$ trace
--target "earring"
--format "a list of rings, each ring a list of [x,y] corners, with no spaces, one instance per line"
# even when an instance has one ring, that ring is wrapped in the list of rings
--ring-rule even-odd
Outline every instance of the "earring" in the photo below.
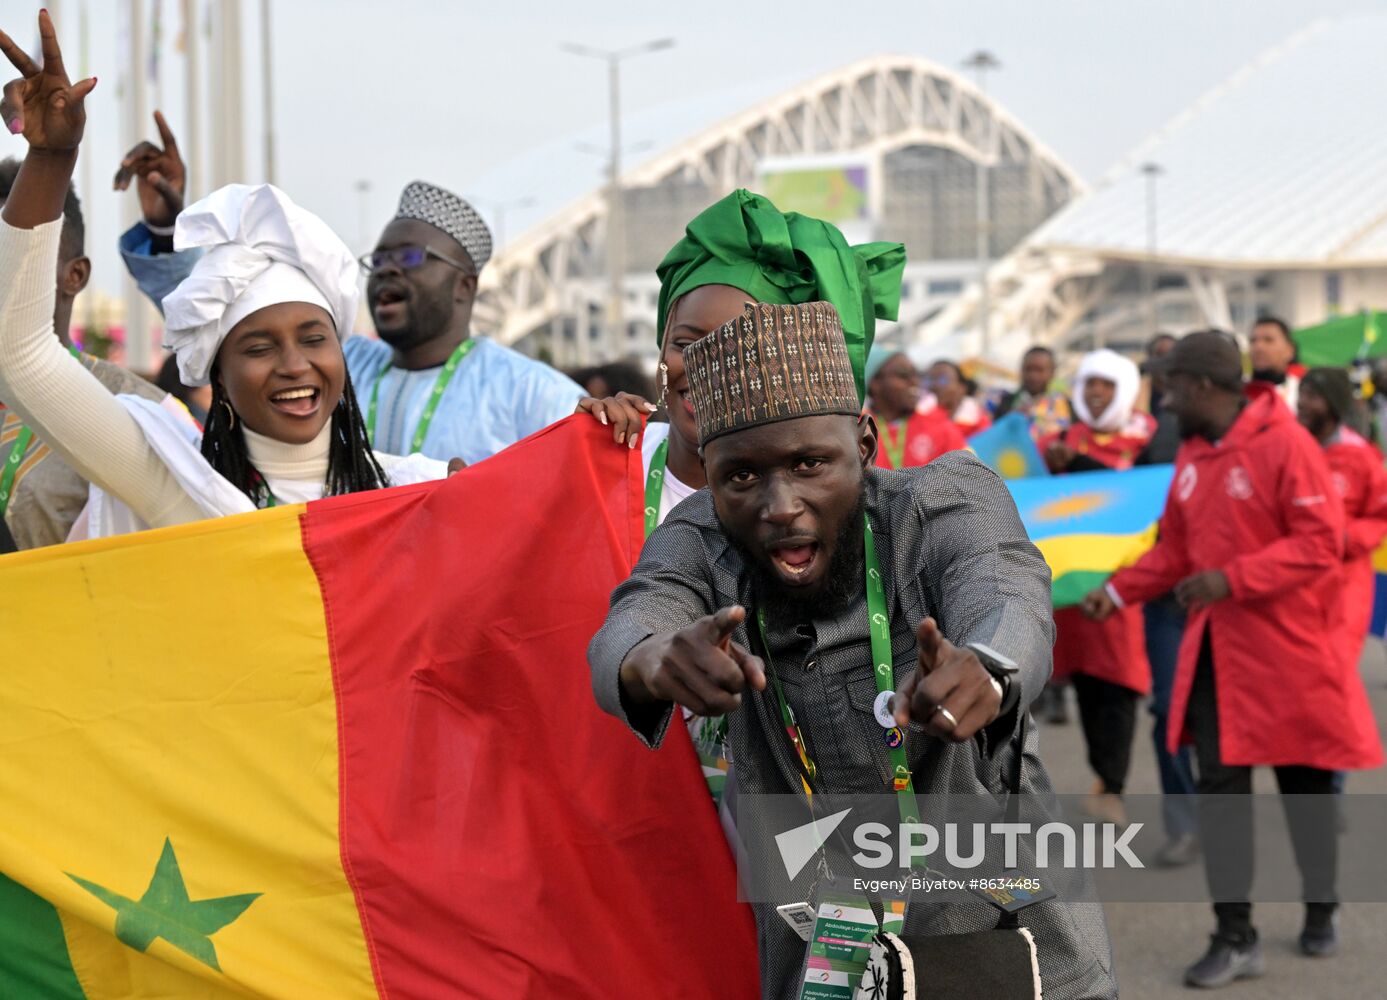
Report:
[[[228,415],[229,429],[234,429],[236,422],[236,415],[234,410],[226,399],[221,400],[221,405],[225,407]]]
[[[658,402],[661,407],[667,407],[668,387],[668,366],[663,362],[659,362],[660,380],[660,393]]]

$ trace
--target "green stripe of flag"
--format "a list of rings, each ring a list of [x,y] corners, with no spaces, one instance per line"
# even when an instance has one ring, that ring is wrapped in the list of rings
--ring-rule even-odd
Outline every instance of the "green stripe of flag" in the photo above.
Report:
[[[0,873],[0,998],[43,998],[47,1000],[87,1000],[70,961],[64,930],[56,910],[49,902]]]
[[[1056,610],[1079,604],[1088,593],[1101,585],[1112,576],[1111,571],[1098,571],[1081,570],[1066,572],[1052,580],[1052,603]]]

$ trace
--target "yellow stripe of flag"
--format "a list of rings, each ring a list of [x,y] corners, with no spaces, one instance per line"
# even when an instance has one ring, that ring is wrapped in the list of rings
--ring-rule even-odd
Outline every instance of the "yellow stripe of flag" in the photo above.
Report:
[[[0,605],[7,696],[0,700],[0,797],[7,811],[0,829],[0,869],[59,907],[75,972],[91,1000],[132,996],[192,998],[253,994],[299,998],[369,998],[377,995],[355,902],[340,860],[337,716],[324,616],[317,580],[300,544],[299,506],[161,531],[136,547],[117,538],[6,557],[6,598]],[[191,901],[260,894],[210,937],[219,969],[157,936],[143,952],[116,939],[116,909],[75,879],[136,901],[149,887],[167,839]]]

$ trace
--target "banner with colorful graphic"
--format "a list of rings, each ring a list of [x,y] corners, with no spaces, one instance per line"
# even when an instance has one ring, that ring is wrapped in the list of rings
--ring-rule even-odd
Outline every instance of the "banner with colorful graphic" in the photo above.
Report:
[[[575,417],[439,484],[373,492],[131,536],[20,553],[0,558],[0,633],[6,637],[0,719],[0,997],[76,1000],[231,997],[401,998],[559,996],[759,997],[754,922],[736,896],[734,867],[686,731],[678,725],[657,753],[596,707],[584,651],[643,541],[639,454],[611,444],[609,429]]]
[[[1155,542],[1157,521],[1162,514],[1174,466],[1162,465],[1123,471],[1084,473],[1007,482],[1028,533],[1051,567],[1053,606],[1058,609],[1078,604],[1089,591],[1104,582],[1115,570],[1135,562]],[[1376,572],[1375,597],[1370,633],[1387,638],[1387,543],[1372,556]]]
[[[1174,466],[1160,465],[1121,471],[1106,471],[1014,480],[1007,482],[1028,533],[1051,567],[1053,604],[1057,608],[1073,606],[1120,567],[1134,563],[1155,541],[1156,523],[1162,513]]]
[[[1030,421],[1021,413],[1012,413],[1003,417],[988,429],[972,436],[968,442],[969,448],[1002,478],[1008,480],[1050,475],[1032,436]]]

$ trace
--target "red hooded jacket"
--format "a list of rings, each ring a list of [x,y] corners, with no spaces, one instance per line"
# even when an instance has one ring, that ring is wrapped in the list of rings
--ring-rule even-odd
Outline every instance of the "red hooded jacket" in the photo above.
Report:
[[[948,451],[961,450],[967,447],[964,435],[942,410],[937,407],[925,413],[915,412],[902,423],[892,424],[875,417],[880,437],[876,463],[880,468],[895,469],[890,451],[899,444],[903,453],[902,468],[925,465]]]
[[[1349,665],[1335,636],[1343,615],[1340,589],[1345,519],[1322,448],[1278,397],[1266,395],[1248,404],[1219,444],[1193,437],[1181,446],[1156,545],[1133,566],[1115,573],[1110,585],[1124,603],[1149,600],[1168,592],[1182,579],[1202,571],[1221,569],[1230,584],[1230,597],[1189,614],[1172,694],[1168,746],[1174,751],[1183,740],[1186,708],[1205,631],[1212,643],[1222,762],[1228,766],[1301,765],[1334,770],[1367,769],[1383,764],[1381,744],[1356,662]]]
[[[1344,643],[1344,657],[1356,667],[1371,620],[1374,597],[1374,571],[1372,555],[1387,536],[1387,472],[1383,466],[1383,457],[1376,447],[1347,426],[1342,427],[1325,449],[1333,484],[1345,506],[1346,532],[1342,587],[1339,598],[1344,623],[1339,633]]]

